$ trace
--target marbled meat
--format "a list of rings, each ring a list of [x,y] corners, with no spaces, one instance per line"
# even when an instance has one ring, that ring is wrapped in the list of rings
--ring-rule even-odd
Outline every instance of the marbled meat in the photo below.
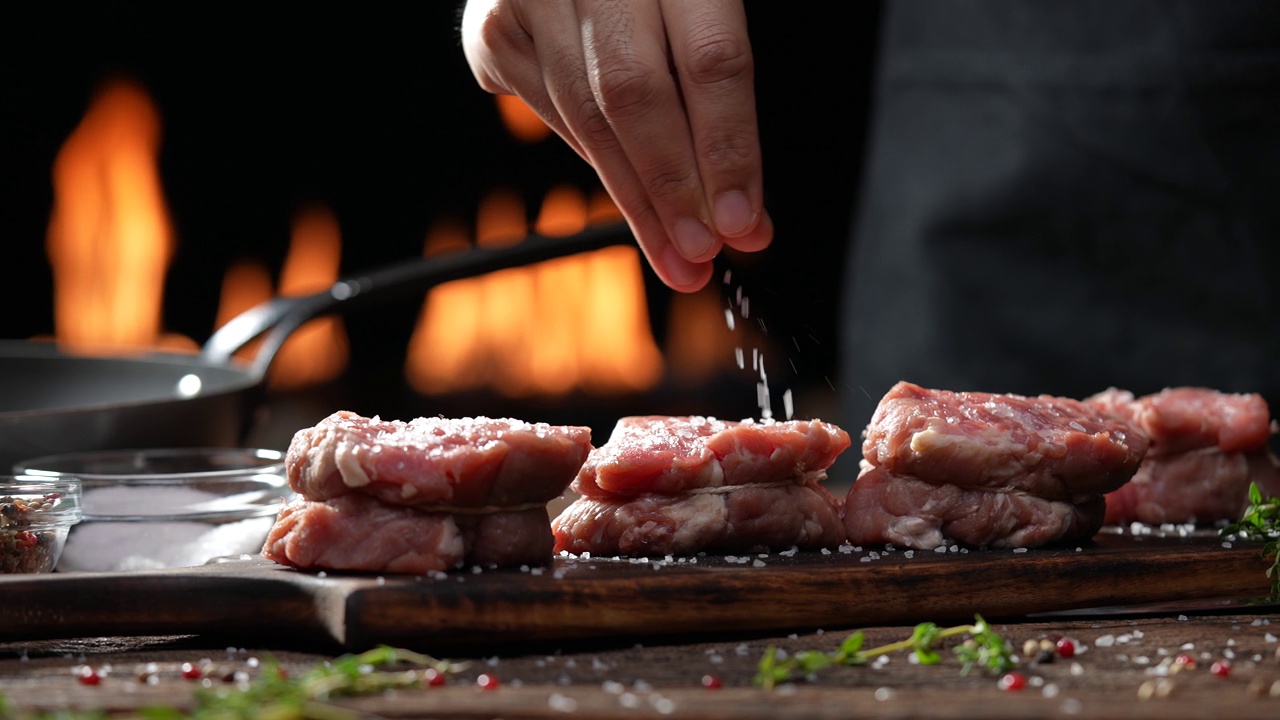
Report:
[[[1272,431],[1269,409],[1261,395],[1225,393],[1205,388],[1180,387],[1137,398],[1128,391],[1113,388],[1086,399],[1085,403],[1125,420],[1150,438],[1150,450],[1132,481],[1107,495],[1106,523],[1204,524],[1237,519],[1248,503],[1248,486],[1256,481],[1265,496],[1280,495],[1280,473],[1267,445]]]
[[[882,468],[868,467],[860,475],[844,501],[843,518],[849,540],[860,545],[893,544],[921,550],[929,550],[955,543],[970,547],[1012,548],[1035,547],[1058,542],[1076,542],[1092,537],[1102,525],[1105,508],[1101,495],[1079,503],[1047,499],[1019,492],[996,492],[947,484],[936,484],[909,477],[894,476]]]
[[[355,492],[369,495],[389,504],[419,507],[447,506],[458,507],[505,506],[547,502],[561,495],[591,450],[590,428],[530,423],[511,419],[422,417],[408,422],[365,417],[346,411],[335,413],[313,427],[296,432],[288,450],[286,461],[290,487],[309,500],[327,500]]]
[[[621,418],[609,440],[591,453],[570,488],[583,495],[552,522],[557,549],[606,555],[691,554],[701,551],[731,553],[758,550],[838,546],[844,539],[837,501],[820,484],[833,461],[852,444],[847,433],[835,425],[815,420],[732,422],[703,417],[650,416]]]
[[[577,553],[588,552],[601,555],[689,555],[701,551],[726,553],[783,550],[795,547],[804,550],[838,546],[845,538],[836,501],[825,488],[812,481],[804,484],[787,484],[779,486],[747,486],[726,492],[646,495],[614,500],[591,497],[578,498],[553,521],[552,527],[556,540],[555,549]]]
[[[607,442],[590,453],[573,483],[575,491],[592,497],[619,498],[649,493],[676,493],[698,488],[745,485],[790,480],[800,484],[811,478],[825,479],[825,473],[838,456],[852,444],[848,434],[835,425],[817,420],[768,421],[728,421],[705,417],[646,416],[621,418]]]
[[[866,431],[862,454],[871,464],[895,474],[938,484],[1008,492],[1016,491],[1048,499],[1065,500],[1085,499],[1116,489],[1134,475],[1147,449],[1149,440],[1123,420],[1106,415],[1078,400],[1043,395],[1038,397],[927,389],[901,381],[882,398]]]
[[[546,565],[552,555],[553,542],[544,508],[489,513],[461,514],[426,512],[407,507],[387,504],[365,495],[352,494],[325,501],[295,500],[283,508],[264,545],[263,556],[280,564],[299,568],[416,574],[450,570],[462,566]]]
[[[1105,516],[1104,494],[1120,487],[1135,474],[1149,446],[1146,436],[1121,420],[1073,399],[927,389],[901,381],[882,399],[865,434],[863,469],[846,496],[842,515],[849,541],[860,544],[897,542],[919,550],[955,543],[977,547],[1026,547],[1079,540],[1094,535]]]

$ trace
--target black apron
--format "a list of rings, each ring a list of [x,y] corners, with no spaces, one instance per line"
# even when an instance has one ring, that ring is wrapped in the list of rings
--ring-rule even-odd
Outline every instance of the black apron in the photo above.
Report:
[[[842,293],[844,421],[851,430],[865,427],[879,398],[898,379],[946,389],[1084,396],[1114,385],[1144,393],[1179,384],[1261,392],[1280,409],[1280,41],[1280,4],[1235,2],[904,0],[886,5],[863,190]]]

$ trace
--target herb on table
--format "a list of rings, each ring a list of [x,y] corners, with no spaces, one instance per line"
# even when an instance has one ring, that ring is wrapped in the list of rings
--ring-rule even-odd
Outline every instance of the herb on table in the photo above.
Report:
[[[940,641],[953,637],[968,635],[966,640],[952,649],[962,666],[961,673],[966,675],[976,667],[994,674],[1012,669],[1015,665],[1012,646],[1002,637],[978,614],[973,624],[942,628],[933,623],[923,623],[916,626],[911,636],[904,640],[869,649],[862,649],[865,637],[862,631],[855,632],[847,637],[835,652],[803,651],[781,658],[776,647],[768,647],[759,663],[757,673],[753,679],[754,684],[770,689],[797,676],[808,675],[834,665],[865,665],[869,659],[893,652],[912,650],[920,664],[939,664],[943,658],[937,650]]]
[[[1272,561],[1265,574],[1271,581],[1271,600],[1280,600],[1280,498],[1272,497],[1264,499],[1256,482],[1251,482],[1248,494],[1250,504],[1245,508],[1240,521],[1224,526],[1220,531],[1220,536],[1233,535],[1242,539],[1267,540],[1261,551],[1263,557]]]
[[[259,677],[246,687],[196,690],[194,709],[189,714],[170,708],[149,708],[142,714],[150,720],[173,720],[186,717],[209,720],[263,719],[278,720],[353,720],[358,714],[330,704],[329,700],[339,697],[376,694],[389,690],[429,686],[432,678],[466,669],[466,665],[388,646],[380,646],[363,653],[343,656],[317,666],[296,679],[289,677],[275,661],[264,661]]]

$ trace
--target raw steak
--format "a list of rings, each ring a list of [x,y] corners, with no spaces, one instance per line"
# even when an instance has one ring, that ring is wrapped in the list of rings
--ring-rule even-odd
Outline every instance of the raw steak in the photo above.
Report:
[[[591,450],[590,428],[529,423],[511,419],[467,418],[420,418],[407,422],[363,417],[351,412],[337,412],[311,428],[302,429],[293,437],[286,459],[289,481],[294,490],[309,500],[326,500],[357,491],[391,504],[419,507],[445,506],[450,507],[513,506],[546,502],[561,495]]]
[[[573,484],[573,489],[586,496],[615,499],[650,493],[675,493],[697,488],[747,485],[791,480],[799,484],[812,479],[825,479],[825,471],[851,443],[848,434],[837,426],[817,420],[733,422],[704,417],[622,417],[607,443],[591,452]]]
[[[606,555],[687,555],[702,551],[733,553],[795,548],[814,549],[839,545],[845,538],[834,497],[814,481],[802,484],[743,487],[725,492],[697,492],[674,495],[651,494],[633,498],[612,500],[589,497],[579,498],[552,522],[557,551]]]
[[[1106,415],[1077,400],[1050,396],[1026,397],[1015,395],[931,390],[901,381],[881,399],[866,433],[862,454],[872,464],[899,476],[908,476],[937,485],[952,485],[966,489],[1024,493],[1051,500],[1084,501],[1119,487],[1135,473],[1149,445],[1146,437],[1123,421]]]
[[[551,560],[553,543],[545,508],[480,514],[456,514],[425,512],[402,506],[392,506],[364,495],[352,494],[322,502],[297,499],[283,508],[265,543],[262,555],[275,562],[299,568],[418,574],[471,565],[502,567],[545,564]]]
[[[1182,387],[1168,389],[1136,399],[1131,392],[1112,388],[1084,401],[1114,416],[1128,420],[1132,425],[1146,434],[1151,442],[1150,455],[1166,455],[1214,446],[1228,453],[1257,451],[1267,446],[1271,433],[1271,420],[1267,402],[1259,394],[1231,394],[1203,388]]]
[[[1280,496],[1280,473],[1271,454],[1264,450],[1250,453],[1224,452],[1215,447],[1169,455],[1149,455],[1143,462],[1134,478],[1119,489],[1107,495],[1106,524],[1127,524],[1135,521],[1152,525],[1193,523],[1210,524],[1218,520],[1236,520],[1249,504],[1248,489],[1250,482],[1257,482],[1265,497]]]
[[[1257,482],[1265,496],[1280,494],[1280,473],[1267,447],[1271,431],[1271,419],[1266,401],[1258,394],[1231,394],[1203,388],[1180,387],[1137,398],[1128,391],[1113,388],[1086,399],[1086,403],[1127,421],[1150,437],[1150,450],[1132,481],[1108,495],[1107,524],[1139,522],[1151,524],[1185,523],[1211,524],[1219,520],[1236,520],[1248,504],[1247,495],[1250,482]]]
[[[912,478],[894,476],[883,468],[867,467],[860,475],[844,500],[843,519],[849,542],[864,545],[891,543],[920,550],[930,550],[953,543],[974,547],[1007,548],[1034,547],[1057,542],[1076,542],[1092,537],[1102,525],[1105,504],[1099,495],[1079,504],[1042,498],[1017,492],[999,492],[950,484],[935,484]]]

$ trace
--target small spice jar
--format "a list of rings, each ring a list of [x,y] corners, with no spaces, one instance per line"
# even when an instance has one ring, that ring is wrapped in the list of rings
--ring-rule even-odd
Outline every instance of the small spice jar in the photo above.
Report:
[[[58,478],[0,475],[0,574],[51,572],[62,554],[70,527],[81,520],[81,487],[78,479],[70,477]]]

